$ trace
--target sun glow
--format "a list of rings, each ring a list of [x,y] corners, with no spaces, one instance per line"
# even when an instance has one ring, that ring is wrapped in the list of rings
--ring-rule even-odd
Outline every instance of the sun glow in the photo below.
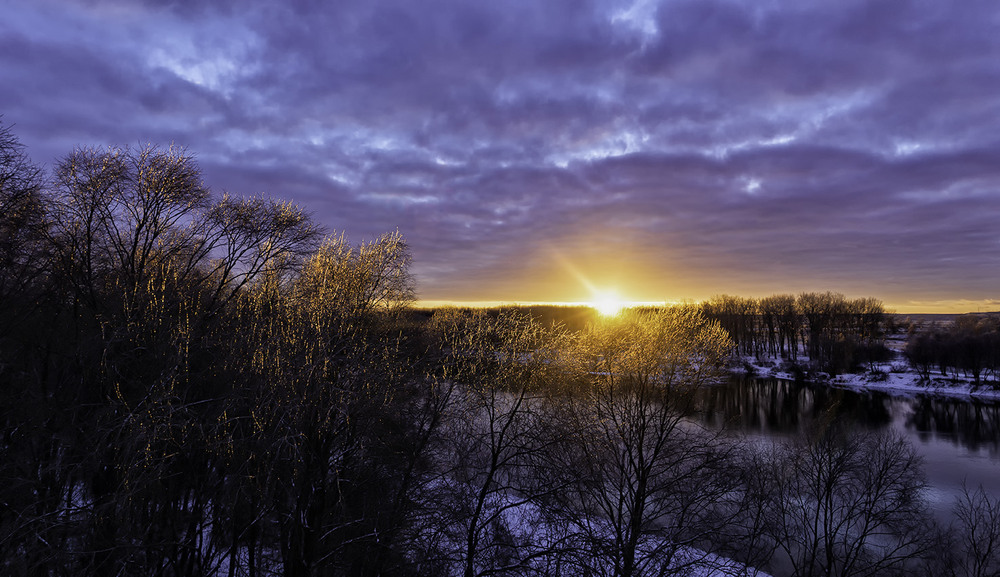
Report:
[[[594,299],[591,301],[590,306],[598,311],[602,316],[615,316],[619,314],[624,307],[624,303],[618,299],[617,295],[606,293],[604,294],[595,295]]]

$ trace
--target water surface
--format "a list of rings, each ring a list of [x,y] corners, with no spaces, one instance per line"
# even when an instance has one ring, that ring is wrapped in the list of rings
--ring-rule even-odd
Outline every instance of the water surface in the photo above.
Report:
[[[895,429],[907,437],[922,458],[929,486],[927,497],[936,514],[946,519],[964,481],[971,489],[981,485],[996,498],[1000,498],[1000,402],[926,395],[894,396],[878,391],[858,391],[784,380],[733,376],[725,383],[705,391],[702,418],[705,424],[758,436],[781,439],[798,436],[826,419],[836,419],[862,430]]]

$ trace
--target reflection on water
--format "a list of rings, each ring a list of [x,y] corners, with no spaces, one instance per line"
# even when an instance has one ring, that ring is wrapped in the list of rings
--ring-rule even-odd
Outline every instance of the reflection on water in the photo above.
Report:
[[[1000,403],[930,396],[894,397],[879,391],[864,392],[782,380],[733,376],[728,383],[703,390],[700,419],[710,427],[781,436],[795,435],[829,420],[852,422],[860,427],[875,429],[891,426],[904,431],[915,443],[941,440],[974,452],[985,451],[1000,461]]]
[[[928,495],[939,514],[951,509],[952,498],[960,492],[963,482],[974,488],[980,484],[993,495],[1000,495],[1000,402],[928,396],[894,397],[879,391],[862,392],[781,380],[733,376],[728,382],[702,391],[700,420],[708,426],[768,437],[795,436],[832,419],[850,422],[861,428],[878,429],[891,426],[905,434],[923,458],[925,471],[930,485]]]
[[[995,458],[1000,459],[1000,404],[972,401],[944,400],[923,396],[909,401],[911,411],[905,421],[905,428],[914,432],[923,443],[933,439],[944,439],[971,451],[984,451]]]
[[[884,427],[892,422],[892,399],[883,393],[863,394],[847,390],[775,379],[763,379],[735,376],[727,384],[703,390],[701,417],[704,423],[713,427],[785,436],[797,434],[818,423],[831,419],[852,421],[866,428]]]

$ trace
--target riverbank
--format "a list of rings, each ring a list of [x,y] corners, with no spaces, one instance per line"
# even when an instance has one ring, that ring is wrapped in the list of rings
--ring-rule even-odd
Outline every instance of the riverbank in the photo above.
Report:
[[[822,372],[808,371],[802,361],[797,366],[780,358],[764,357],[759,360],[753,356],[745,356],[734,359],[729,370],[734,373],[747,374],[764,378],[774,378],[786,380],[800,380],[860,391],[881,391],[896,396],[932,395],[981,400],[1000,401],[1000,383],[982,380],[978,386],[969,378],[953,375],[932,375],[929,380],[925,379],[904,360],[898,358],[894,362],[877,364],[874,368],[857,373],[851,373],[834,376]]]

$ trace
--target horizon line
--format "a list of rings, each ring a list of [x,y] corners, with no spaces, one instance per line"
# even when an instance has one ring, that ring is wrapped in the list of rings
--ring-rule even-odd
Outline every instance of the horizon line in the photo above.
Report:
[[[413,302],[414,308],[432,309],[448,307],[467,308],[489,308],[539,306],[570,307],[584,307],[595,308],[595,303],[590,301],[555,301],[533,300],[468,300],[446,299],[418,299]],[[1000,309],[986,310],[969,310],[969,309],[946,311],[923,310],[915,309],[911,306],[904,306],[904,311],[886,304],[885,309],[886,314],[903,315],[954,315],[977,314],[1000,314]],[[633,301],[621,301],[622,308],[630,308],[646,306],[674,306],[684,304],[701,304],[707,300],[683,299],[685,300]],[[934,308],[933,304],[927,308]]]

